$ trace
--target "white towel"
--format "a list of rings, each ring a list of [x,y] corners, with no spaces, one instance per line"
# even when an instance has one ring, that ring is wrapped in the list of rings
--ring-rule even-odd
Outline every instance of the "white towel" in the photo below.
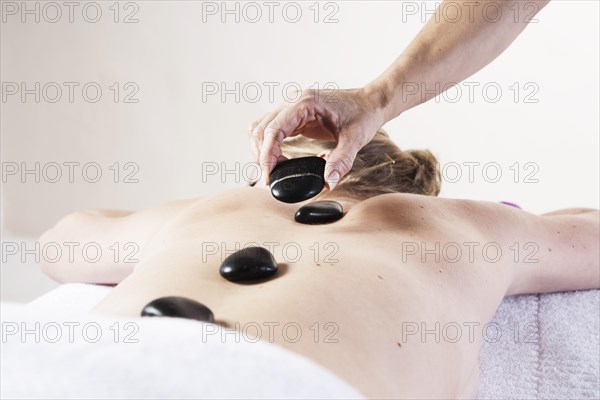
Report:
[[[600,399],[600,393],[600,291],[592,290],[538,295],[515,296],[504,299],[488,328],[480,358],[481,373],[478,398],[484,399]],[[137,397],[163,397],[167,395],[154,385],[136,387],[143,379],[129,381],[127,388],[119,386],[128,384],[119,378],[101,388],[93,385],[77,392],[71,386],[80,386],[68,376],[59,381],[51,377],[65,366],[47,370],[48,364],[38,362],[47,354],[31,355],[31,362],[24,364],[18,353],[12,353],[10,360],[2,353],[2,381],[9,383],[8,389],[2,389],[3,397],[15,397],[18,393],[29,396],[46,393],[61,397],[68,393],[92,397],[96,389],[100,390],[95,396],[113,397],[133,394]],[[230,387],[219,385],[222,378],[219,374],[224,373],[225,364],[204,372],[212,377],[206,381],[216,384],[204,393],[214,397],[273,397],[359,397],[331,374],[307,388],[285,389],[277,384],[273,390],[258,390],[252,381],[247,392],[233,391]],[[22,308],[18,315],[28,312],[37,315],[53,315],[58,308],[62,314],[83,315],[111,291],[111,287],[83,284],[68,284],[60,287]],[[184,345],[186,340],[192,340],[189,330],[203,324],[194,321],[170,320],[166,329],[158,319],[147,319],[144,328],[157,331],[153,334],[160,339],[165,331]],[[109,351],[103,355],[95,353],[88,356],[99,368],[86,370],[105,383],[114,378],[110,373],[110,365],[100,368]],[[20,381],[20,374],[38,374],[42,368],[46,380],[35,380],[31,386],[20,387],[16,393],[13,380]],[[269,353],[273,364],[287,365],[286,351],[280,349]],[[182,397],[194,393],[187,383],[170,393]],[[299,375],[295,378],[305,383],[310,378],[313,365],[309,362],[308,375]],[[86,354],[67,351],[65,357],[76,353],[81,361],[71,359],[71,363],[84,361]],[[183,366],[191,360],[185,357],[180,360],[169,359],[171,363]],[[78,379],[86,385],[90,385],[82,370],[77,373]],[[18,366],[9,374],[5,373],[5,362]],[[224,350],[223,360],[231,360],[233,349]],[[257,360],[256,374],[262,374],[263,360]],[[281,384],[291,377],[275,376]],[[175,374],[183,372],[175,366],[168,370]],[[117,360],[123,356],[117,352],[109,356]],[[324,391],[322,384],[326,386],[331,378],[330,391]],[[124,365],[135,362],[130,359],[118,362]],[[158,361],[164,356],[157,353],[152,356]],[[54,391],[43,388],[43,384],[52,385]],[[216,350],[209,355],[215,359],[219,357]],[[250,373],[242,379],[253,380]]]
[[[479,399],[600,399],[600,290],[590,290],[537,295],[512,296],[505,299],[494,316],[493,323],[498,325],[490,327],[489,341],[485,341],[480,355],[481,373],[479,391]],[[502,332],[502,336],[495,342],[495,332]]]
[[[26,304],[27,310],[36,310],[42,312],[56,313],[58,311],[62,314],[78,315],[87,313],[106,296],[110,293],[113,287],[108,285],[102,285],[79,283],[62,284],[57,288],[45,294]]]
[[[66,307],[60,312],[51,312],[40,304],[30,307],[3,302],[0,314],[2,322],[2,348],[0,360],[0,398],[59,398],[82,399],[113,398],[159,398],[180,399],[184,398],[233,399],[259,398],[263,399],[362,398],[358,392],[332,373],[308,359],[274,344],[241,335],[235,335],[234,331],[224,334],[217,325],[176,318],[119,318],[89,314],[83,315]]]

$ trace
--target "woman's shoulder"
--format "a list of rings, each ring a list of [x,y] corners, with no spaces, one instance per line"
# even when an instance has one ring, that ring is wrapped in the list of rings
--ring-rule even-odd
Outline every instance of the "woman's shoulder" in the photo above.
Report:
[[[421,226],[429,225],[433,227],[437,226],[459,224],[464,228],[470,225],[477,227],[514,214],[529,214],[521,210],[503,204],[486,201],[463,199],[447,198],[406,193],[391,193],[377,196],[364,200],[355,206],[354,213],[362,214],[370,218],[385,221],[389,224],[406,226],[408,224],[417,224]]]
[[[441,198],[441,197],[423,195],[408,193],[389,193],[372,197],[364,200],[357,204],[356,208],[362,211],[380,212],[384,212],[391,217],[395,215],[415,214],[427,213],[432,214],[452,212],[462,208],[470,208],[477,207],[477,202],[469,200]]]
[[[361,202],[363,207],[390,207],[394,208],[400,206],[407,208],[417,208],[424,209],[428,208],[432,211],[438,210],[450,212],[475,212],[473,211],[485,212],[503,210],[515,210],[516,208],[499,203],[487,201],[456,198],[448,198],[408,193],[389,193],[372,197]]]

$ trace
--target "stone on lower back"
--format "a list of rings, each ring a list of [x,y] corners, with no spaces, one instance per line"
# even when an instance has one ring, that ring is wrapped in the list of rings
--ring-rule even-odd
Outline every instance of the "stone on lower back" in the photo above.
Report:
[[[152,301],[145,306],[141,312],[141,316],[162,317],[173,317],[197,320],[207,322],[214,322],[214,317],[212,312],[209,308],[198,302],[188,298],[176,296],[160,297]]]

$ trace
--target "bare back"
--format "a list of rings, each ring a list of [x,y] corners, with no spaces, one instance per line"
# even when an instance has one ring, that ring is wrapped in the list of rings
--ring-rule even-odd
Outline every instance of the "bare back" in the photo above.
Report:
[[[138,316],[144,305],[159,297],[172,295],[188,297],[201,302],[212,310],[218,323],[230,328],[257,326],[269,333],[269,340],[312,359],[335,372],[369,397],[388,398],[446,398],[471,397],[476,394],[479,350],[482,338],[481,329],[491,318],[498,305],[514,283],[515,267],[513,245],[524,246],[527,238],[503,234],[504,228],[495,236],[486,219],[487,213],[526,214],[506,206],[405,194],[382,195],[360,202],[343,202],[346,215],[334,224],[306,225],[296,223],[292,217],[301,204],[286,204],[275,201],[267,190],[244,188],[224,192],[211,197],[181,202],[144,219],[131,215],[118,234],[123,241],[133,238],[143,238],[136,267],[95,310],[104,313]],[[236,284],[219,276],[219,266],[226,256],[241,248],[257,245],[270,249],[281,269],[273,279],[253,284]],[[440,329],[455,326],[463,328],[461,337]],[[138,222],[150,219],[157,222],[151,227]],[[536,255],[538,259],[548,256],[543,252]]]

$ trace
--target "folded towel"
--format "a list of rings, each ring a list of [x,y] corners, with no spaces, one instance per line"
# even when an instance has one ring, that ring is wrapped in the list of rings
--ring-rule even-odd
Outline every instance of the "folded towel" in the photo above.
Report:
[[[486,399],[600,399],[600,290],[590,290],[536,295],[513,296],[505,299],[495,314],[488,339],[484,343],[480,356],[481,375],[478,398]]]

